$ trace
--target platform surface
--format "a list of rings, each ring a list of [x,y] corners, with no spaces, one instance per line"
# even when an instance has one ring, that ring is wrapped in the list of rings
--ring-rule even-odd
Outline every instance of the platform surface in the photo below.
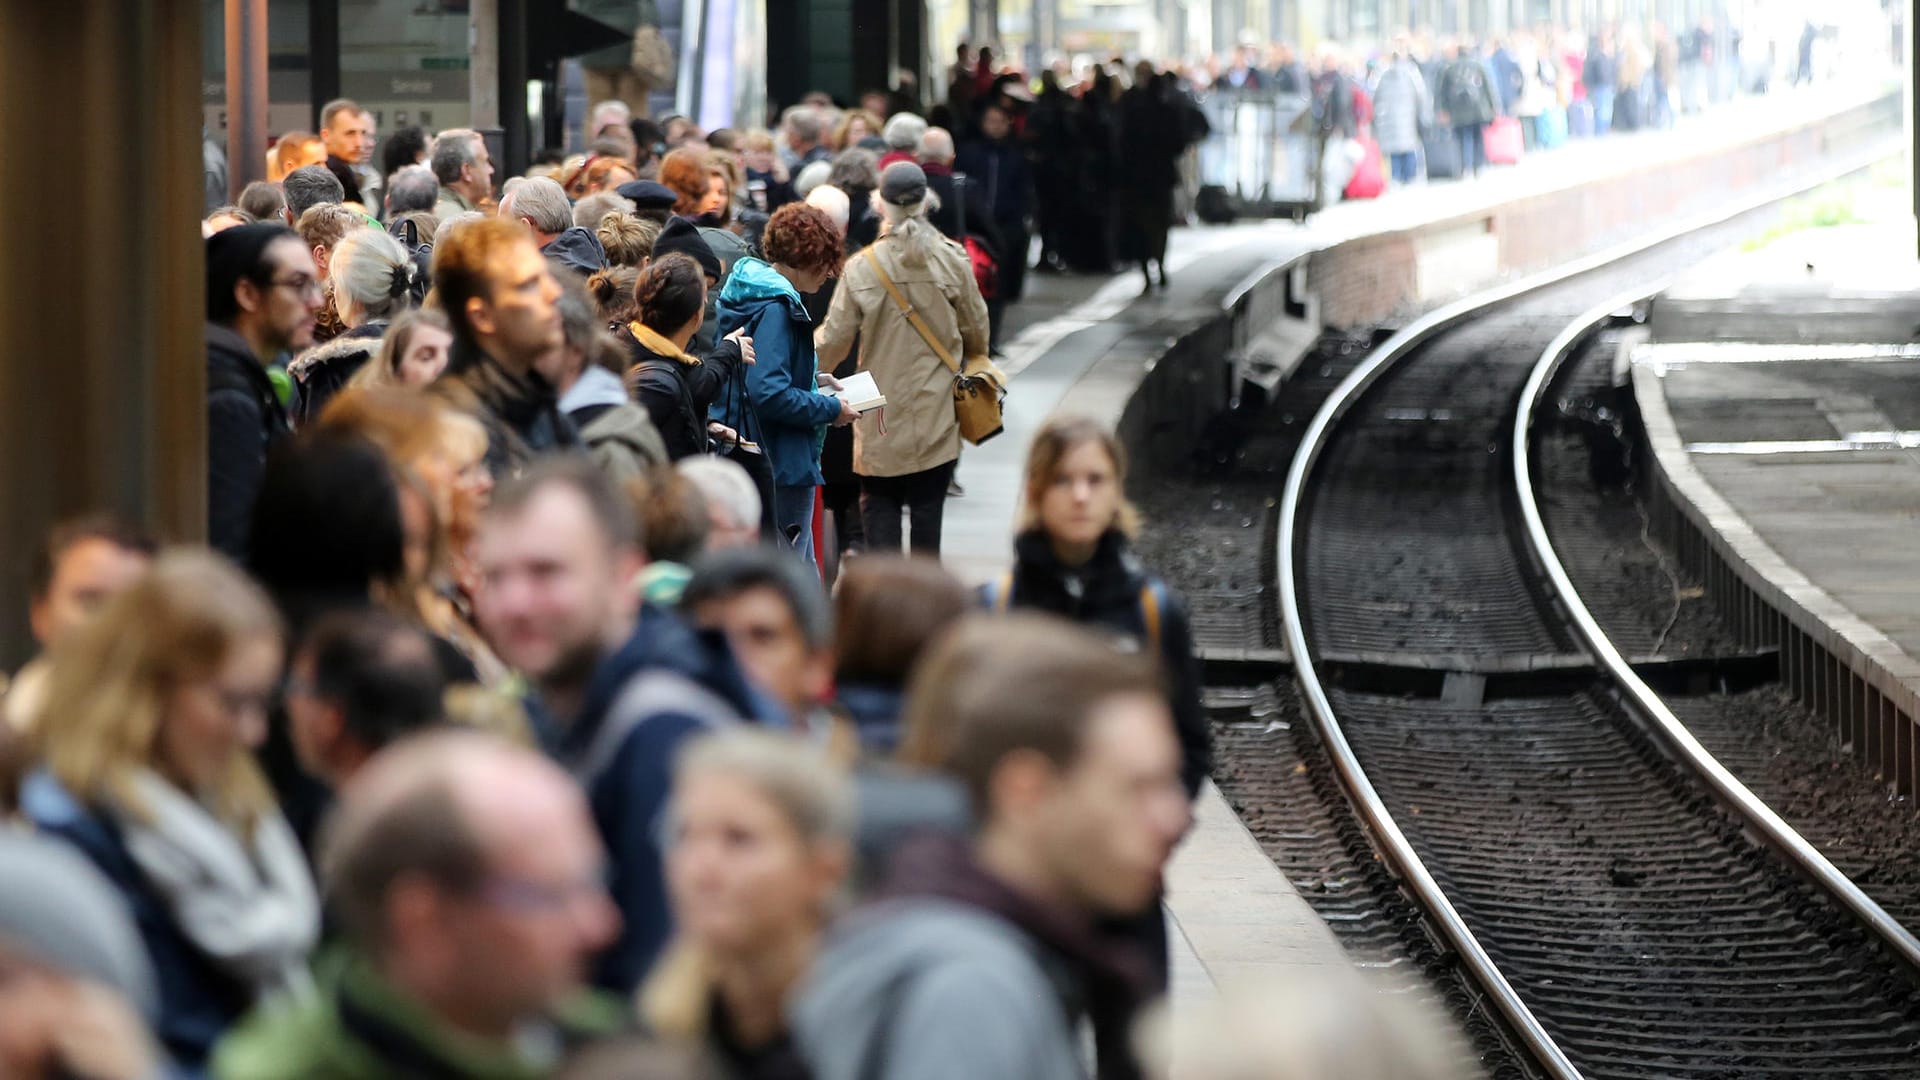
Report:
[[[1370,201],[1335,205],[1299,225],[1281,220],[1174,229],[1169,252],[1170,290],[1145,292],[1137,270],[1106,278],[1028,273],[1026,298],[1009,308],[1003,366],[1012,377],[1004,435],[963,452],[957,476],[966,493],[946,503],[942,561],[970,583],[987,581],[1008,567],[1028,440],[1047,416],[1098,400],[1108,409],[1116,397],[1078,384],[1106,353],[1134,335],[1157,333],[1219,307],[1232,290],[1262,266],[1340,242],[1450,220],[1617,171],[1686,156],[1786,128],[1868,94],[1863,87],[1824,86],[1757,100],[1738,100],[1700,117],[1684,117],[1675,129],[1575,143],[1467,181],[1411,185]],[[1348,963],[1332,933],[1260,848],[1211,785],[1198,806],[1198,822],[1169,869],[1169,913],[1175,1002],[1210,994],[1217,980],[1275,969]],[[1920,603],[1910,607],[1920,625]]]

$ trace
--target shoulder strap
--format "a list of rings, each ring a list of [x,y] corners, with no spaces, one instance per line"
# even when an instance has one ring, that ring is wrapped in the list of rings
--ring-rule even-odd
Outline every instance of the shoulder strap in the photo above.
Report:
[[[1010,609],[1014,580],[1014,573],[1009,570],[1002,573],[992,587],[991,602],[992,611],[997,614],[1004,614]]]
[[[1139,607],[1147,645],[1157,654],[1160,648],[1163,599],[1161,594],[1163,586],[1158,580],[1150,580],[1141,586],[1139,598]]]
[[[930,328],[910,304],[882,267],[871,246],[862,252],[880,282],[922,339],[934,352],[939,359],[956,374],[961,373],[961,367],[948,350],[938,340]]]
[[[582,786],[589,786],[610,767],[629,734],[654,715],[671,712],[699,718],[711,726],[721,726],[737,719],[737,712],[726,700],[678,672],[655,668],[642,673],[628,685],[610,706],[600,728],[578,760],[574,774]]]

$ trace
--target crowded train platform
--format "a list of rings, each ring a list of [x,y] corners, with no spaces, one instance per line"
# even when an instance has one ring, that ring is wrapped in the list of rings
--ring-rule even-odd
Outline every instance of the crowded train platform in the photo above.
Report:
[[[77,239],[122,235],[124,317],[85,309],[36,211],[0,264],[0,428],[7,428],[0,673],[0,1079],[63,1080],[924,1080],[1271,1080],[1920,1075],[1919,673],[1901,528],[1913,490],[1917,300],[1905,14],[1870,5],[1444,11],[1357,2],[1290,20],[1276,1],[1117,5],[1097,18],[1056,0],[868,5],[515,0],[161,4],[146,20],[0,19],[0,65],[81,71],[66,181],[0,170],[0,192],[70,192]],[[94,156],[136,124],[153,199],[107,198]]]

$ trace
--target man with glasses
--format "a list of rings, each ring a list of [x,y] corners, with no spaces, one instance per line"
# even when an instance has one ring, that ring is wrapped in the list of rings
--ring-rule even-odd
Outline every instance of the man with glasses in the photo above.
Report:
[[[295,1002],[262,1008],[219,1045],[210,1072],[223,1080],[368,1077],[529,1078],[548,1075],[571,1046],[621,1027],[627,1007],[583,989],[588,962],[619,930],[619,917],[604,888],[604,857],[583,796],[566,774],[533,751],[472,731],[418,736],[381,752],[346,785],[321,847],[320,876],[343,942],[339,954],[318,965],[324,989]]]
[[[244,562],[253,507],[259,493],[269,448],[290,433],[288,416],[265,366],[283,353],[294,352],[312,343],[316,316],[323,302],[322,285],[312,255],[296,233],[282,225],[254,224],[223,230],[206,240],[209,544],[237,561]]]

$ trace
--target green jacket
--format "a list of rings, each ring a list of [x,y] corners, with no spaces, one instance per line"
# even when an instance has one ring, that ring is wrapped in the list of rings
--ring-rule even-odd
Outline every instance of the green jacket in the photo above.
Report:
[[[257,1009],[220,1042],[211,1061],[210,1075],[218,1080],[387,1080],[430,1077],[439,1080],[532,1080],[549,1075],[563,1052],[591,1038],[618,1032],[629,1025],[626,1011],[617,999],[585,992],[552,1021],[556,1039],[544,1040],[551,1051],[535,1059],[525,1048],[491,1043],[445,1026],[385,980],[362,959],[338,956],[330,974],[323,973],[320,991],[305,999]]]

